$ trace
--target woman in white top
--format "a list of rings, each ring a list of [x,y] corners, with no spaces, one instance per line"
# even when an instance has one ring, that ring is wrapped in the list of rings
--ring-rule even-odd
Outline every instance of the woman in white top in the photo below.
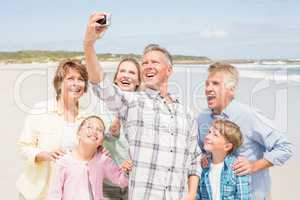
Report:
[[[88,84],[88,74],[84,65],[78,60],[67,60],[60,63],[56,71],[53,83],[56,93],[56,98],[48,101],[39,103],[34,106],[32,111],[27,115],[24,127],[18,142],[18,149],[20,153],[25,160],[24,170],[17,182],[17,187],[20,195],[20,199],[41,200],[46,200],[48,191],[49,179],[51,172],[52,162],[64,154],[67,150],[72,148],[76,143],[76,131],[80,123],[84,118],[79,109],[79,100],[87,90]],[[42,111],[37,114],[38,111]]]

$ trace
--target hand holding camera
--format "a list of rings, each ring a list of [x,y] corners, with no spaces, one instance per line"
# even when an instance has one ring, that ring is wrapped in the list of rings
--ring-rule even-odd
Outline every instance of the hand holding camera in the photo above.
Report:
[[[106,13],[96,12],[92,14],[91,15],[89,19],[87,28],[85,36],[85,44],[88,44],[93,45],[97,39],[101,37],[107,29],[110,24],[110,15]]]
[[[104,14],[102,19],[97,20],[96,22],[102,26],[100,27],[106,27],[110,25],[111,21],[111,15],[106,13],[107,14]]]

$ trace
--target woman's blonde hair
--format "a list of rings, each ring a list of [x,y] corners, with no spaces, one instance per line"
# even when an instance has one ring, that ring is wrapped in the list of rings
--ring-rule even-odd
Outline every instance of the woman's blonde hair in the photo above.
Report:
[[[235,151],[243,142],[243,137],[239,126],[232,122],[228,120],[220,119],[213,121],[212,126],[220,132],[224,137],[227,141],[233,145],[231,150],[227,153],[231,153]]]
[[[136,90],[138,89],[141,84],[141,78],[140,69],[140,65],[138,61],[134,58],[130,57],[126,57],[122,59],[119,63],[117,67],[117,69],[114,75],[113,81],[115,82],[113,83],[116,83],[116,79],[119,72],[120,65],[125,62],[132,62],[135,66],[137,70],[138,80],[138,84],[136,88]]]
[[[53,83],[56,93],[56,99],[58,100],[61,96],[61,85],[66,75],[69,71],[71,69],[75,70],[80,74],[83,79],[85,83],[84,92],[86,92],[88,88],[88,73],[86,68],[84,64],[81,63],[81,60],[75,59],[66,59],[68,60],[63,60],[59,65],[55,73],[54,80],[53,78]]]

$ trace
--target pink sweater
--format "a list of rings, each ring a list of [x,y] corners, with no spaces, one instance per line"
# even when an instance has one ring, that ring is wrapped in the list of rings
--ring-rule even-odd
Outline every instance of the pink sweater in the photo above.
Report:
[[[128,180],[127,176],[114,162],[111,158],[101,153],[97,153],[90,161],[85,163],[81,161],[77,160],[70,155],[66,155],[60,159],[56,161],[53,171],[52,176],[52,181],[50,185],[48,199],[51,200],[79,200],[80,196],[78,193],[84,188],[88,188],[88,180],[90,181],[94,200],[99,200],[103,199],[103,179],[105,178],[109,180],[113,183],[123,188],[124,187],[128,186]]]

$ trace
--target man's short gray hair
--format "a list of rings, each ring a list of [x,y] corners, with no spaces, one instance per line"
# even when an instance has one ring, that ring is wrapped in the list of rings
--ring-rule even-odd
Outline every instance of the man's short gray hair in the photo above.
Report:
[[[217,73],[221,73],[225,75],[225,86],[228,88],[232,88],[235,90],[237,89],[239,80],[239,73],[237,69],[232,65],[228,64],[230,63],[216,62],[209,66],[208,71],[210,76],[211,75]]]
[[[172,67],[173,63],[173,60],[171,55],[167,49],[162,47],[157,44],[150,44],[146,46],[144,50],[143,55],[147,54],[149,52],[154,51],[158,51],[164,54],[167,59],[167,60]]]

